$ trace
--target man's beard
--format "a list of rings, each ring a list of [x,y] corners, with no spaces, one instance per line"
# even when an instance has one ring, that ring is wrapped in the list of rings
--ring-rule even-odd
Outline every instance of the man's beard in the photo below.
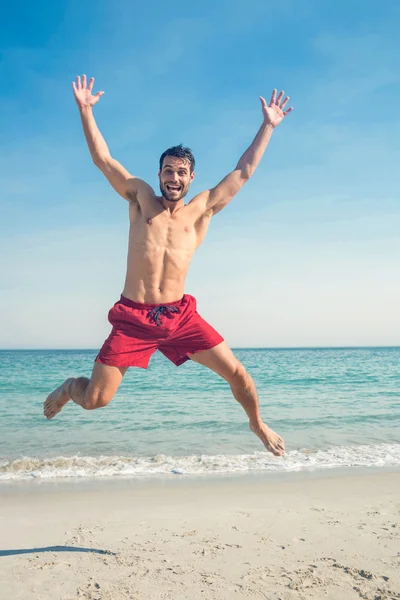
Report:
[[[188,191],[189,187],[189,185],[188,185],[181,189],[179,193],[176,196],[172,194],[168,191],[164,185],[160,182],[160,191],[162,195],[167,201],[172,202],[177,202],[185,197]]]

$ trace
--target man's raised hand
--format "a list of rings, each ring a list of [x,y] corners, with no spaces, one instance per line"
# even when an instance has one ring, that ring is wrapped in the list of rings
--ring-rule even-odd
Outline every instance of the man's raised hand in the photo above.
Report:
[[[92,91],[94,83],[94,78],[92,77],[87,85],[87,80],[86,75],[82,75],[82,82],[80,76],[76,76],[76,82],[72,82],[72,85],[75,97],[77,103],[80,108],[87,107],[92,107],[98,102],[100,98],[105,92],[101,91],[94,95],[92,95]]]
[[[271,125],[275,128],[281,122],[283,118],[293,110],[293,107],[291,107],[284,112],[284,108],[289,100],[288,96],[283,99],[284,91],[281,91],[277,97],[277,91],[275,88],[272,93],[271,99],[269,105],[267,105],[266,100],[262,97],[260,97],[264,118],[264,122]]]

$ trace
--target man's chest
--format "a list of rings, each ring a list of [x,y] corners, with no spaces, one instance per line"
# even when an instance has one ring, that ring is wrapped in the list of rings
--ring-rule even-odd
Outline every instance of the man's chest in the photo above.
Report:
[[[130,232],[131,241],[134,243],[140,243],[149,246],[168,249],[186,249],[195,248],[197,243],[197,230],[195,221],[190,214],[185,214],[174,216],[170,216],[165,212],[157,214],[144,212],[136,215],[134,219],[131,219]]]

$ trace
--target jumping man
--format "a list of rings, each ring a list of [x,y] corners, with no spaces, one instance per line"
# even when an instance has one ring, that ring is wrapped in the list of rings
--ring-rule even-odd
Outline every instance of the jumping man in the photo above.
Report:
[[[250,429],[258,436],[269,451],[278,456],[284,454],[284,441],[263,422],[259,410],[257,393],[253,380],[222,338],[197,312],[195,298],[184,293],[185,278],[193,255],[205,237],[212,216],[222,210],[253,174],[263,155],[275,128],[292,109],[284,110],[290,98],[274,90],[269,104],[261,97],[263,122],[253,142],[240,159],[236,167],[218,185],[199,194],[185,205],[184,199],[194,178],[195,160],[190,150],[181,146],[169,148],[161,155],[158,175],[161,195],[157,195],[147,183],[131,174],[113,158],[96,124],[92,110],[104,92],[92,95],[94,77],[88,83],[85,75],[72,84],[86,139],[93,161],[106,177],[117,193],[129,202],[130,225],[127,272],[122,296],[110,311],[108,317],[113,329],[96,358],[91,378],[81,377],[68,379],[48,396],[44,404],[44,415],[51,420],[70,399],[86,410],[104,407],[112,400],[128,367],[147,367],[152,354],[158,349],[177,366],[190,359],[214,371],[228,382],[235,398],[247,413]]]

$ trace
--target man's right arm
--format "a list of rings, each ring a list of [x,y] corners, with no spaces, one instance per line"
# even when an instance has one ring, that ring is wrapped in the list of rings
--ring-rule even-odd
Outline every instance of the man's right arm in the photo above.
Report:
[[[96,122],[93,115],[93,106],[97,103],[104,92],[99,92],[93,96],[92,93],[94,78],[90,79],[88,85],[84,74],[81,79],[79,76],[72,85],[75,97],[80,113],[83,128],[88,147],[94,163],[101,170],[117,193],[127,200],[135,200],[140,186],[149,187],[143,181],[133,176],[116,160],[111,155],[107,145],[97,126]]]
[[[101,133],[98,128],[94,118],[91,106],[79,106],[83,129],[90,153],[94,163],[103,173],[119,195],[128,200],[132,200],[136,195],[135,178],[116,160],[111,155],[107,145]]]

